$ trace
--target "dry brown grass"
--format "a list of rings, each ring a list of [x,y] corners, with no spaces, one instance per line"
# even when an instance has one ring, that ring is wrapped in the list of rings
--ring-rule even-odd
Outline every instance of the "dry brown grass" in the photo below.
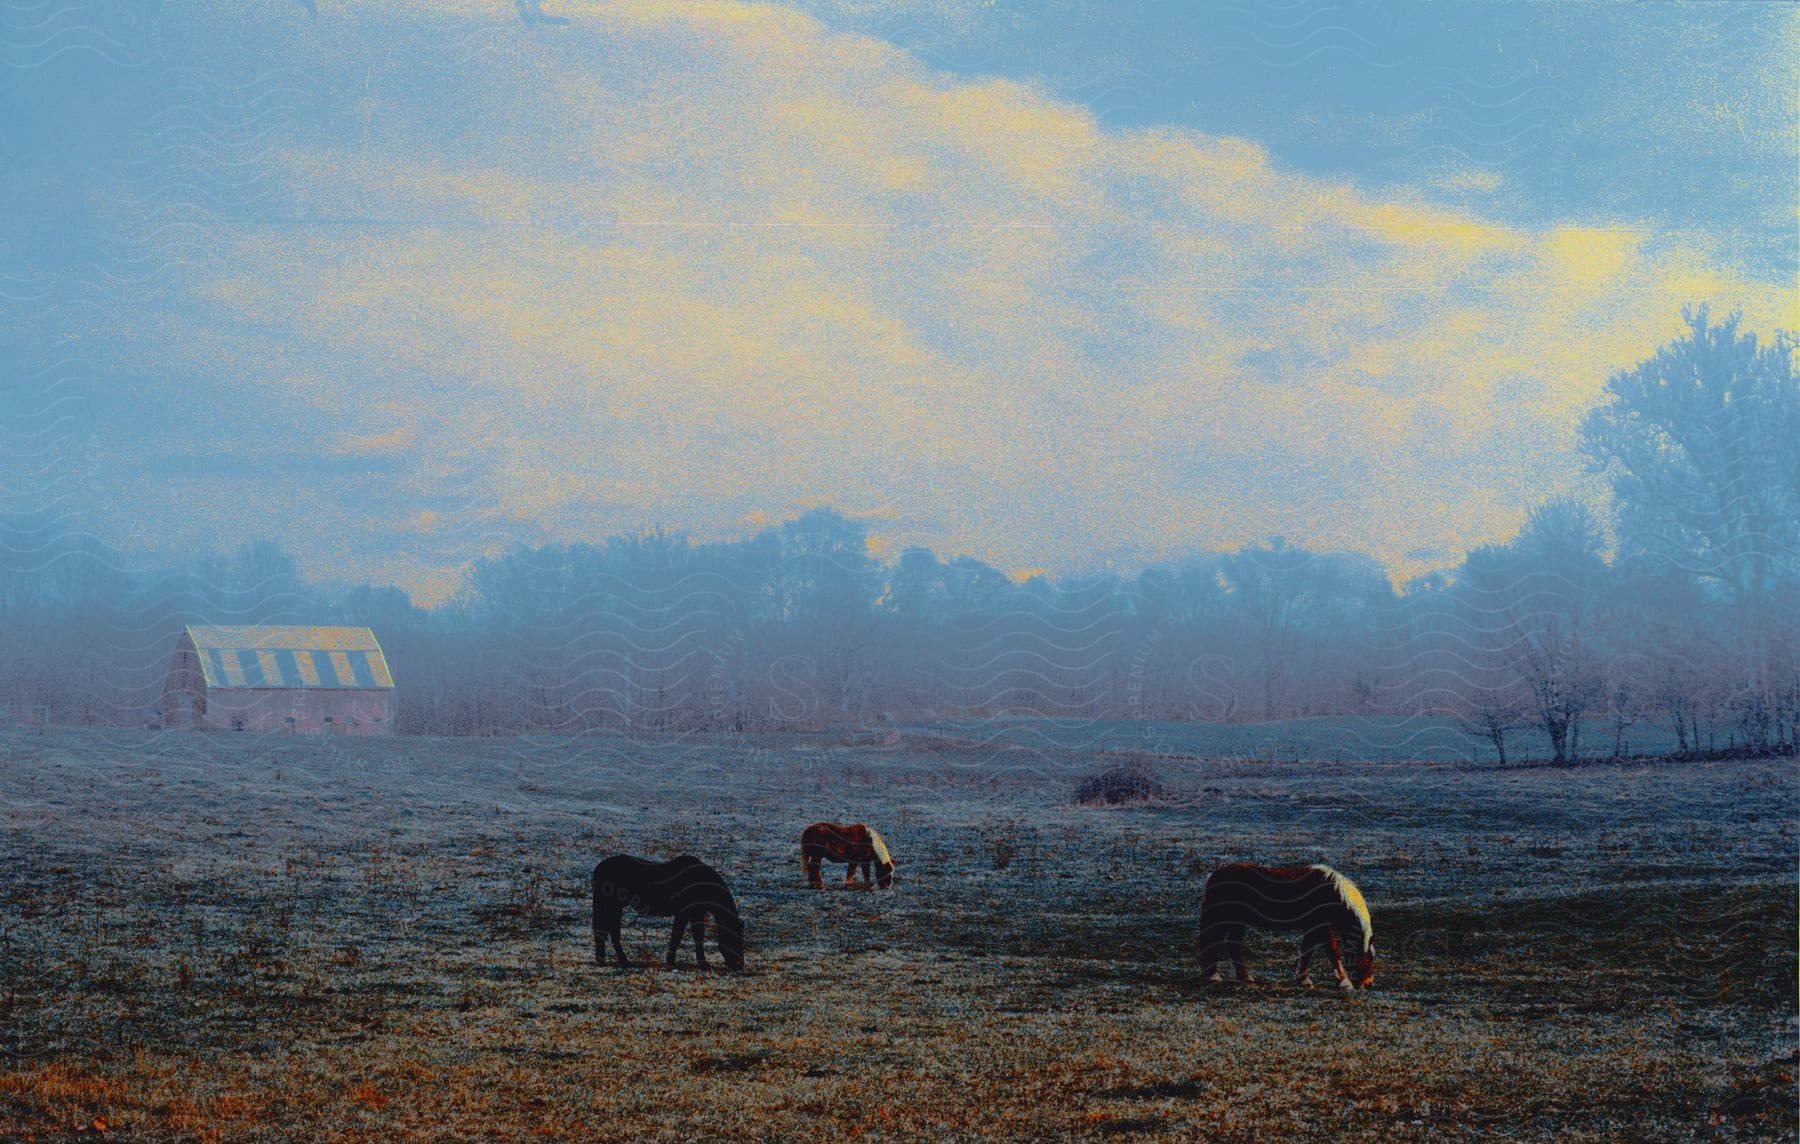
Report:
[[[1794,1133],[1794,772],[1791,762],[1500,772],[1431,766],[1159,763],[1168,799],[1133,809],[1069,807],[1068,790],[1095,760],[1075,753],[822,749],[810,740],[513,743],[419,740],[361,743],[62,731],[0,741],[0,1138],[282,1139],[1127,1138],[1763,1138]],[[1263,986],[1201,986],[1190,950],[1198,885],[1219,861],[1326,859],[1355,876],[1371,901],[1380,952],[1376,989],[1350,996],[1289,986],[1292,943],[1263,934],[1254,944]],[[699,853],[727,873],[749,920],[748,974],[601,970],[590,963],[584,875],[600,855]],[[799,828],[820,817],[877,823],[900,860],[894,891],[806,891],[796,849]],[[628,921],[627,946],[644,961],[660,959],[664,928]]]

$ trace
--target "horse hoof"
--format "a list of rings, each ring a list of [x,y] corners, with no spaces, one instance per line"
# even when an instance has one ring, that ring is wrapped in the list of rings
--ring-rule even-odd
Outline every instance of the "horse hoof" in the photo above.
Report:
[[[1355,987],[1354,984],[1347,979],[1339,980],[1339,988],[1345,991],[1354,991]]]
[[[1309,976],[1303,976],[1297,979],[1297,983],[1301,986],[1310,990],[1315,988],[1315,985]]]
[[[1214,972],[1203,979],[1203,984],[1218,984],[1222,983],[1222,979],[1219,973]]]

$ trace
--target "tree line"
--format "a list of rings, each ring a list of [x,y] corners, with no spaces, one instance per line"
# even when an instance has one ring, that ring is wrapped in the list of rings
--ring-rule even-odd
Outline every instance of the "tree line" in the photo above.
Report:
[[[269,540],[174,567],[144,568],[46,513],[0,516],[0,705],[47,711],[52,721],[142,725],[155,721],[167,659],[183,623],[363,623],[376,630],[399,684],[398,730],[434,734],[735,731],[874,721],[922,722],[1002,716],[1250,722],[1322,715],[1449,716],[1507,761],[1526,732],[1556,760],[1631,753],[1634,738],[1686,753],[1792,751],[1800,734],[1800,400],[1789,333],[1765,341],[1702,308],[1685,312],[1686,333],[1613,379],[1580,430],[1584,458],[1611,490],[1609,517],[1571,499],[1540,504],[1514,539],[1472,550],[1457,566],[1395,586],[1374,559],[1271,541],[1134,572],[1015,579],[978,560],[913,548],[880,560],[861,521],[821,508],[739,540],[703,543],[669,531],[515,549],[475,561],[452,601],[424,609],[393,587],[328,592],[306,582],[289,554]]]

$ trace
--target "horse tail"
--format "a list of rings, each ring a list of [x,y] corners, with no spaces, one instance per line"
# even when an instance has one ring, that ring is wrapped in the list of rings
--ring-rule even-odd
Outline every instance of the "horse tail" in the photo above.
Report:
[[[1220,875],[1223,870],[1215,870],[1207,879],[1203,887],[1199,908],[1199,926],[1203,936],[1211,923],[1215,923],[1219,920],[1216,915],[1220,912]]]
[[[1236,879],[1226,873],[1227,868],[1220,868],[1209,875],[1202,892],[1200,905],[1197,941],[1201,970],[1209,975],[1215,973],[1218,963],[1225,951],[1231,926],[1236,919],[1228,901],[1227,886]]]
[[[1199,924],[1203,945],[1208,935],[1216,931],[1225,932],[1250,923],[1250,899],[1259,892],[1252,870],[1242,865],[1234,864],[1217,868],[1207,879],[1201,896]]]
[[[603,895],[602,891],[608,873],[606,861],[596,866],[591,877],[592,918],[591,923],[596,961],[603,963],[605,959],[605,944],[607,936],[614,930],[619,919],[622,915],[622,909],[616,897],[610,894]]]
[[[1203,915],[1209,904],[1214,904],[1222,899],[1224,890],[1228,883],[1237,880],[1230,867],[1220,867],[1212,872],[1204,883],[1201,900],[1201,908]]]

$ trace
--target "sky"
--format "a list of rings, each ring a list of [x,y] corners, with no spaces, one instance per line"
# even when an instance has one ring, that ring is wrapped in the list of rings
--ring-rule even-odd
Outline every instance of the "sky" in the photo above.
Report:
[[[1743,310],[1751,329],[1799,328],[1800,7],[1776,3],[1187,4],[386,0],[40,0],[0,12],[0,512],[34,509],[127,550],[177,558],[273,536],[320,581],[374,580],[442,600],[476,555],[658,526],[726,539],[825,503],[867,519],[884,551],[919,543],[1017,572],[1135,566],[1267,539],[1374,555],[1400,580],[1511,534],[1543,498],[1603,495],[1577,452],[1576,428],[1607,380],[1676,334],[1684,303]]]

